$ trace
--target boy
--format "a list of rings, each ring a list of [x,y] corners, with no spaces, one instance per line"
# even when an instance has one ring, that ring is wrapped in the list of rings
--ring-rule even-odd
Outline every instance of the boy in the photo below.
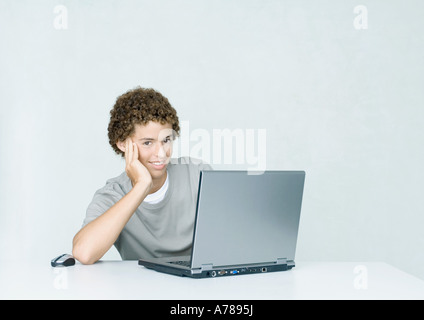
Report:
[[[98,261],[114,244],[123,260],[136,260],[140,258],[189,255],[191,251],[195,209],[197,197],[200,170],[211,170],[211,166],[198,162],[194,163],[189,159],[180,159],[170,162],[173,141],[179,134],[179,121],[175,110],[164,96],[155,90],[138,87],[118,97],[112,110],[108,129],[109,143],[116,152],[125,158],[125,172],[115,178],[109,179],[104,187],[97,191],[88,207],[82,229],[73,238],[73,256],[83,264],[91,264]]]

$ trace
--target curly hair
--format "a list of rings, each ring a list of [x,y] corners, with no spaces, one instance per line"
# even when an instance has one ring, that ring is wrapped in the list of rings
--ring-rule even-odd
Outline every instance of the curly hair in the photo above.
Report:
[[[180,130],[178,117],[176,111],[171,105],[166,97],[153,89],[137,87],[134,89],[130,90],[118,97],[110,113],[110,119],[108,127],[108,135],[110,144],[117,154],[125,155],[115,144],[119,141],[123,141],[134,133],[136,124],[145,125],[150,121],[154,121],[163,124],[169,123],[178,137]]]

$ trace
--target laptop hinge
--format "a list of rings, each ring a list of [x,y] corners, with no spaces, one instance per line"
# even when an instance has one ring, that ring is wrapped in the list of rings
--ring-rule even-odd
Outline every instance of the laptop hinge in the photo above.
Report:
[[[285,258],[277,258],[277,260],[276,264],[287,264],[287,259]]]
[[[211,263],[209,264],[202,264],[201,266],[201,270],[204,271],[212,270],[213,268],[213,264]]]

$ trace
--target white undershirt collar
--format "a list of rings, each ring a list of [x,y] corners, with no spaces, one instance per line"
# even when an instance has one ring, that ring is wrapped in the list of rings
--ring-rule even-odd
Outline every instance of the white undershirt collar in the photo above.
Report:
[[[147,195],[143,202],[145,202],[149,204],[154,204],[158,203],[163,200],[168,189],[169,183],[169,175],[167,172],[167,176],[165,182],[161,188],[157,191],[151,194]]]

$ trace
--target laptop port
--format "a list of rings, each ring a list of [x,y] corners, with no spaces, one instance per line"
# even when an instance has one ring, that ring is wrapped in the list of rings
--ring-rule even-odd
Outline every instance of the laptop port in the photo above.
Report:
[[[224,270],[222,270],[218,272],[218,275],[222,275],[221,276],[226,274],[228,272]]]
[[[216,271],[212,271],[211,274],[212,277],[215,277],[216,275]]]
[[[261,272],[267,272],[267,268],[265,267],[264,266],[261,270]]]

